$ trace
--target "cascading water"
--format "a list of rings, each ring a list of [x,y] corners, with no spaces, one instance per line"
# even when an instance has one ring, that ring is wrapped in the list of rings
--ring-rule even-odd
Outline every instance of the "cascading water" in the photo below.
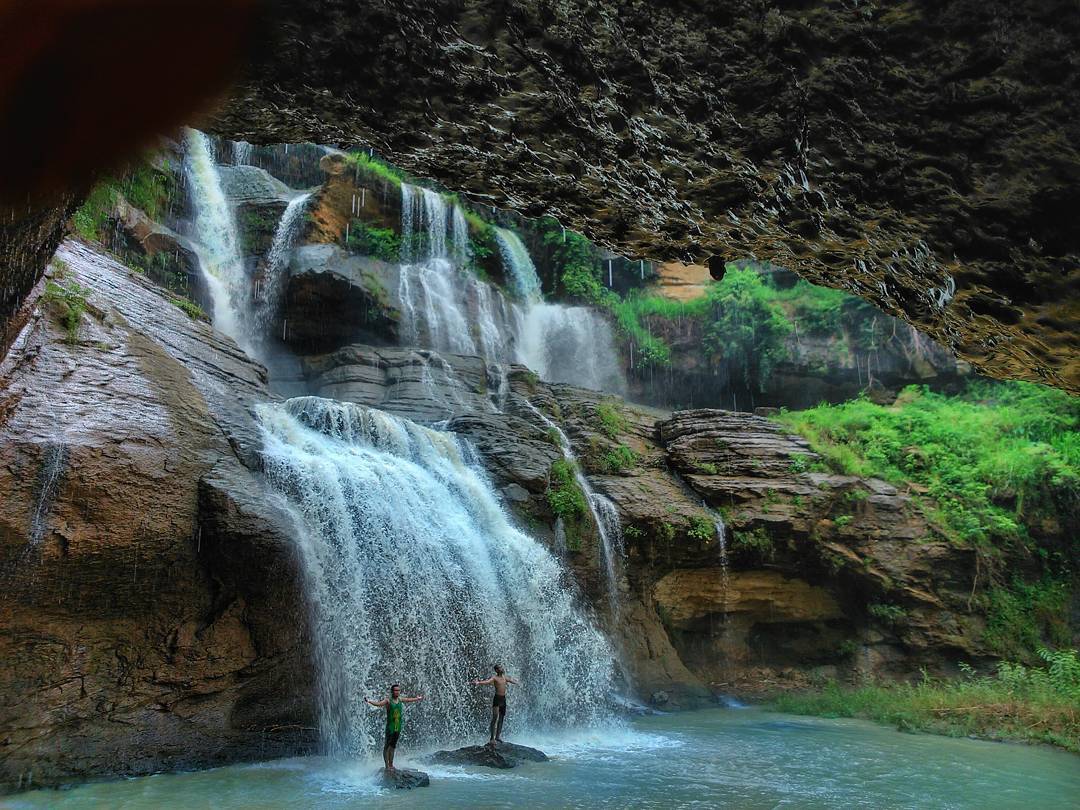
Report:
[[[535,304],[525,312],[519,342],[519,354],[521,361],[546,381],[566,383],[592,389],[620,393],[625,390],[625,380],[616,351],[610,325],[598,314],[588,307],[571,307],[540,302]]]
[[[363,696],[382,696],[393,681],[428,699],[407,709],[406,735],[429,746],[483,735],[487,713],[486,694],[469,688],[466,683],[498,661],[522,681],[511,697],[510,731],[567,725],[584,726],[604,720],[613,674],[613,652],[603,636],[576,607],[566,573],[540,544],[511,526],[485,476],[455,437],[363,407],[313,397],[258,406],[267,476],[284,497],[300,528],[298,540],[308,574],[317,627],[322,738],[331,755],[373,751],[384,719],[363,704]]]
[[[433,190],[401,184],[401,232],[403,265],[400,270],[398,291],[402,310],[401,334],[404,343],[450,352],[483,356],[491,368],[500,370],[495,392],[498,403],[505,401],[505,366],[514,361],[526,364],[544,379],[619,393],[626,388],[610,328],[606,321],[590,308],[547,304],[542,300],[540,279],[526,247],[516,232],[495,226],[494,233],[510,285],[520,305],[507,302],[499,290],[475,278],[466,268],[470,258],[468,223],[464,211]]]
[[[495,227],[495,234],[504,266],[508,271],[516,296],[528,305],[540,303],[542,299],[540,281],[533,262],[526,247],[516,233],[507,229]]]
[[[232,144],[232,155],[233,165],[237,166],[250,164],[253,147],[251,143],[244,141],[234,141]]]
[[[433,191],[403,183],[401,187],[402,221],[401,234],[403,259],[407,262],[400,268],[399,291],[403,314],[402,333],[408,341],[435,349],[464,354],[477,354],[477,347],[471,332],[466,304],[461,293],[460,274],[447,250],[447,234],[452,225],[451,209],[444,197]],[[455,253],[460,249],[455,238]]]
[[[565,460],[570,464],[576,482],[584,494],[593,522],[597,529],[604,566],[607,594],[613,621],[617,619],[619,611],[619,576],[623,552],[621,524],[613,503],[606,497],[595,492],[582,472],[569,440],[564,431],[552,420],[528,400],[520,401],[557,436],[560,449]]]
[[[186,150],[184,169],[194,211],[194,225],[202,274],[208,286],[213,306],[213,321],[215,328],[233,338],[242,348],[251,353],[249,311],[250,290],[240,251],[234,215],[224,193],[210,142],[206,135],[194,129],[186,129]]]
[[[293,245],[298,235],[303,218],[304,209],[312,194],[304,193],[293,198],[288,204],[277,226],[270,249],[267,255],[265,272],[256,301],[255,325],[258,339],[265,340],[279,309],[285,285],[285,273]]]

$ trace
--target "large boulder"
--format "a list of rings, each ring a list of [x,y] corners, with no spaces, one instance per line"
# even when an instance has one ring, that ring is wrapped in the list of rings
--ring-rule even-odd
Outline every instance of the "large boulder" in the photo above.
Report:
[[[77,303],[75,329],[67,330],[58,319],[73,310],[53,295],[36,299],[38,307],[0,369],[0,563],[6,596],[0,607],[0,790],[12,790],[32,774],[34,784],[51,785],[105,775],[131,775],[311,751],[316,739],[308,610],[287,517],[274,509],[256,468],[260,437],[251,409],[268,398],[263,372],[230,341],[181,311],[164,292],[80,242],[66,242],[56,256],[54,280]]]
[[[472,765],[500,769],[508,769],[516,767],[526,762],[546,762],[549,758],[540,750],[512,743],[501,742],[494,744],[468,746],[453,750],[441,750],[432,755],[431,760],[436,763],[446,765]]]
[[[315,243],[296,247],[291,257],[282,313],[283,322],[281,332],[286,343],[296,350],[309,354],[328,352],[349,343],[394,343],[402,315],[398,294],[399,279],[397,266],[374,258],[352,255],[333,243]]]
[[[392,770],[383,768],[375,774],[375,783],[381,787],[400,790],[408,790],[416,788],[430,786],[430,780],[428,774],[419,770],[404,768],[396,768]]]

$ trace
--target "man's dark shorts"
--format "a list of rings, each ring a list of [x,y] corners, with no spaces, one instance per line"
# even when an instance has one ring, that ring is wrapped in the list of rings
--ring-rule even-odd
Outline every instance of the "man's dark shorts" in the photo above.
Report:
[[[388,732],[386,735],[386,740],[385,745],[388,747],[396,747],[401,732]]]

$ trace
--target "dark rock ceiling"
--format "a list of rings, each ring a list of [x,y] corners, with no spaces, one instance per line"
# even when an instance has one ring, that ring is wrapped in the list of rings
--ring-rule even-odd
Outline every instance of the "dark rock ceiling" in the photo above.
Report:
[[[859,0],[652,2],[641,0],[320,1],[279,5],[273,25],[277,33],[211,129],[253,142],[304,141],[368,145],[411,172],[527,215],[547,214],[628,256],[670,259],[758,257],[790,267],[811,281],[846,288],[918,326],[990,375],[1042,381],[1078,392],[1080,211],[1079,6],[1070,0],[955,0],[951,2],[866,2]]]

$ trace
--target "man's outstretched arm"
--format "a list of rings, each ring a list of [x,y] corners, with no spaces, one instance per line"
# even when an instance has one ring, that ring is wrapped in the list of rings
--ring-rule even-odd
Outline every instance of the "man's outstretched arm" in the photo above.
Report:
[[[386,706],[388,702],[385,698],[378,701],[373,701],[367,698],[364,698],[364,702],[373,707],[382,708]]]
[[[425,697],[423,695],[419,695],[414,697],[402,697],[401,700],[404,703],[414,703],[422,701]]]
[[[493,677],[486,679],[478,679],[470,681],[470,685],[476,686],[487,685],[491,685],[494,681]]]

